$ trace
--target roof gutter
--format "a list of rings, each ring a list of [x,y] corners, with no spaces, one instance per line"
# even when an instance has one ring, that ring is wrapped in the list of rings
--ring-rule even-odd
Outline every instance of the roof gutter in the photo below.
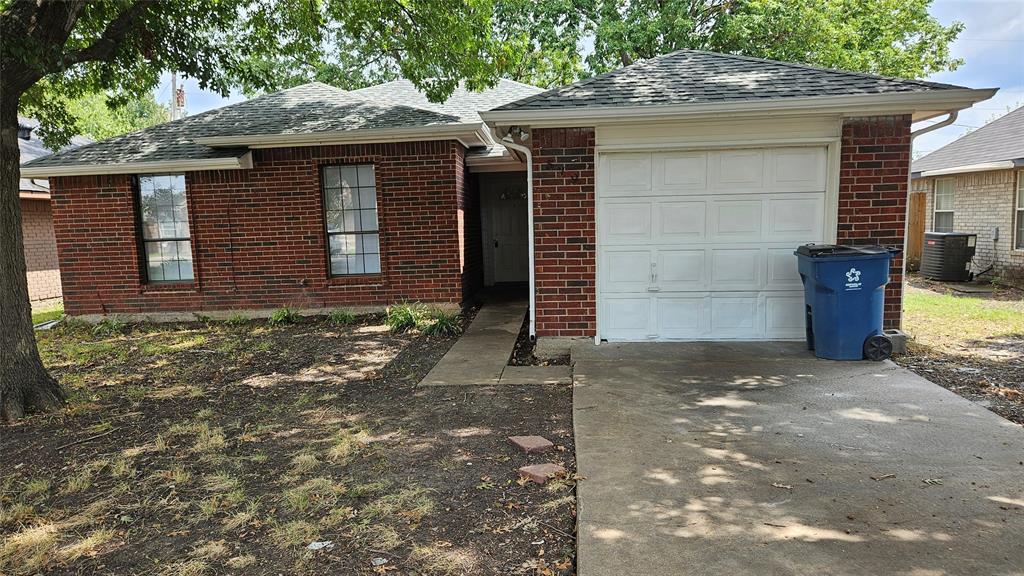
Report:
[[[941,121],[923,128],[916,131],[912,131],[910,135],[912,139],[916,137],[952,124],[955,122],[958,117],[959,109],[949,110],[947,118]]]
[[[579,126],[581,122],[608,124],[647,122],[665,118],[697,117],[724,114],[800,114],[833,112],[855,114],[905,113],[909,110],[928,111],[933,116],[949,110],[966,108],[977,102],[990,98],[998,89],[975,89],[963,88],[938,90],[927,92],[906,92],[886,94],[869,94],[815,97],[801,97],[760,100],[747,100],[735,102],[642,106],[584,106],[568,108],[493,110],[479,113],[484,121],[491,125],[529,125],[533,127]]]
[[[926,170],[911,173],[913,178],[948,175],[952,174],[978,172],[996,170],[1012,169],[1019,165],[1015,160],[1006,160],[1000,161],[981,163],[933,170]]]
[[[531,148],[514,142],[514,138],[508,132],[502,137],[494,126],[489,128],[495,140],[499,142],[508,149],[518,152],[525,157],[526,165],[527,194],[528,228],[529,310],[529,337],[531,341],[536,341],[536,293],[535,262],[534,207],[533,180],[532,175],[533,161]]]
[[[50,166],[21,166],[21,176],[27,178],[42,178],[85,175],[126,174],[218,170],[252,169],[252,152],[246,152],[237,157],[202,159],[182,159],[165,161],[98,164],[73,164]]]

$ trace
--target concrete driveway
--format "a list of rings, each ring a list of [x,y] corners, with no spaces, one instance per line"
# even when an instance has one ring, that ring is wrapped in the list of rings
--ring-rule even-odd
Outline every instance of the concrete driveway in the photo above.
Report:
[[[1024,429],[891,363],[820,361],[795,343],[579,345],[574,347],[574,420],[579,474],[578,575],[668,575],[899,574],[914,575],[1024,575]]]

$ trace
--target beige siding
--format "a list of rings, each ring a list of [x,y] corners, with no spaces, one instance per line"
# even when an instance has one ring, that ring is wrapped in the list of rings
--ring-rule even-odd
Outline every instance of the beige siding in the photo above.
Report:
[[[61,297],[61,283],[51,211],[49,200],[30,199],[22,199],[21,204],[25,254],[27,270],[28,286],[30,301]]]
[[[926,231],[932,231],[934,222],[934,183],[936,179],[950,178],[955,180],[954,213],[954,230],[958,232],[974,233],[978,235],[978,241],[974,268],[976,272],[983,270],[994,264],[996,275],[1007,281],[1019,284],[1024,282],[1024,250],[1013,250],[1013,244],[1016,180],[1016,170],[997,170],[992,171],[920,178],[913,181],[913,191],[926,191]],[[993,242],[993,232],[998,226],[999,232],[999,242]]]

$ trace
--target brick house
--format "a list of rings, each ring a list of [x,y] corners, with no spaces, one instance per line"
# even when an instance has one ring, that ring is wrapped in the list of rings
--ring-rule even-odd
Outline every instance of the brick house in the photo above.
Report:
[[[973,273],[1024,286],[1024,107],[1015,110],[929,154],[912,163],[912,191],[925,193],[925,230],[939,232],[961,232],[978,234],[976,254],[972,267]]]
[[[19,192],[29,297],[31,301],[38,301],[61,297],[61,283],[50,203],[50,190],[46,179],[21,178],[19,182]],[[18,134],[21,163],[52,154],[52,151],[44,146],[41,139],[32,132],[39,124],[33,120],[19,117],[19,129]],[[71,147],[89,143],[88,138],[76,137],[72,140]]]
[[[297,87],[30,163],[25,172],[51,178],[66,311],[72,315],[130,314],[175,316],[294,306],[305,309],[377,307],[402,300],[457,304],[484,285],[521,282],[531,303],[531,334],[556,344],[577,336],[615,340],[780,339],[804,337],[802,293],[792,251],[807,241],[903,245],[913,122],[970,106],[994,91],[894,79],[721,54],[680,51],[547,92],[506,80],[482,94],[459,89],[443,104],[430,103],[406,81],[347,92],[316,83]],[[896,260],[887,294],[886,324],[899,325],[903,263]]]

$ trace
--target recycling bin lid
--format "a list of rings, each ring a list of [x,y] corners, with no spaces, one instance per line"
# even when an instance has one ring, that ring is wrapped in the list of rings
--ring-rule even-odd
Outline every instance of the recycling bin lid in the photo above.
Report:
[[[843,245],[821,244],[808,244],[798,247],[796,254],[814,258],[843,257],[870,256],[889,253],[898,253],[899,250],[879,245],[853,246]]]

